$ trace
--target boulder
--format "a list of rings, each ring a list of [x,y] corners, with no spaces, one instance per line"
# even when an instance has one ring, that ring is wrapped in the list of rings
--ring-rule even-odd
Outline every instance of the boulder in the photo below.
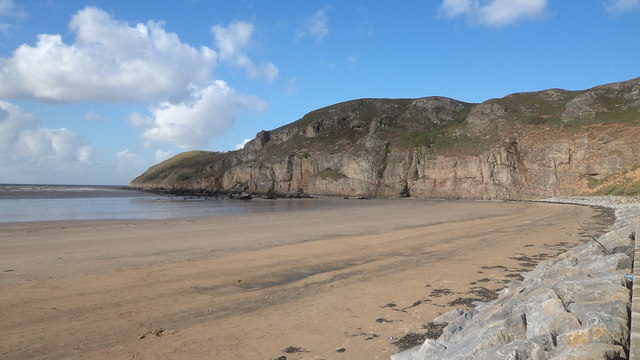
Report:
[[[613,336],[606,326],[598,324],[584,327],[566,332],[557,337],[557,344],[559,348],[564,347],[573,347],[582,344],[599,343],[614,344]]]
[[[577,318],[566,310],[561,300],[557,298],[546,300],[538,304],[532,305],[530,309],[526,312],[526,332],[527,338],[531,338],[548,333],[555,335],[561,334],[567,331],[580,327],[581,325]]]
[[[625,354],[624,350],[621,346],[617,345],[594,343],[588,344],[581,344],[569,347],[565,347],[554,355],[550,360],[616,360],[624,358]]]

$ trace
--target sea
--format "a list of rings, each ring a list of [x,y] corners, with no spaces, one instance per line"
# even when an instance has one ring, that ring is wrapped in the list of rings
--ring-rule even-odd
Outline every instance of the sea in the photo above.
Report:
[[[260,213],[302,211],[321,206],[326,206],[327,202],[314,199],[282,200],[239,200],[173,196],[148,192],[122,186],[0,184],[0,223],[15,222],[73,220],[136,219],[143,220],[170,219],[255,214]]]

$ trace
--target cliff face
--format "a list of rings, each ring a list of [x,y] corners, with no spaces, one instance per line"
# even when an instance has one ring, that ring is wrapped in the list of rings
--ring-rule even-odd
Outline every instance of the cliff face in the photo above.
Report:
[[[143,188],[243,191],[263,193],[398,197],[498,199],[515,199],[623,191],[638,185],[640,158],[640,78],[625,82],[606,85],[583,91],[547,90],[541,92],[514,94],[475,105],[439,97],[415,99],[361,99],[338,104],[311,112],[298,121],[271,131],[262,131],[241,150],[227,153],[192,152],[182,154],[152,167],[132,182],[131,186]]]

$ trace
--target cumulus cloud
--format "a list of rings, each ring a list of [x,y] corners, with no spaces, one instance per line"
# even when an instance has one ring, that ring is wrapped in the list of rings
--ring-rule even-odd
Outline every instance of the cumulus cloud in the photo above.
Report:
[[[272,82],[278,77],[279,71],[277,67],[271,63],[255,64],[243,51],[249,44],[254,28],[253,24],[246,22],[236,22],[231,24],[227,28],[217,25],[211,28],[216,46],[219,48],[221,60],[227,62],[233,66],[243,68],[250,79],[268,82]]]
[[[150,21],[145,24],[140,23],[133,26],[115,20],[104,11],[94,7],[87,7],[73,15],[69,26],[75,37],[75,42],[71,44],[64,43],[60,34],[39,34],[35,46],[23,45],[15,50],[11,58],[0,59],[0,97],[32,99],[53,102],[97,101],[102,102],[151,102],[172,99],[179,99],[185,95],[185,90],[189,84],[204,85],[209,82],[217,59],[217,52],[207,47],[195,48],[180,41],[177,35],[166,31],[163,23]]]
[[[640,8],[640,0],[609,0],[606,8],[609,13],[616,15],[631,11]]]
[[[238,144],[235,146],[235,150],[238,150],[243,149],[246,144],[252,140],[253,139],[245,139],[241,142],[243,143]]]
[[[297,37],[302,38],[308,36],[314,38],[318,41],[325,37],[329,31],[327,23],[328,23],[328,18],[326,9],[322,9],[324,10],[320,10],[311,16],[305,19],[303,26],[297,30]]]
[[[94,151],[93,147],[86,138],[71,131],[63,128],[58,129],[40,128],[38,120],[31,114],[25,112],[19,107],[7,102],[0,101],[0,164],[7,165],[21,163],[35,163],[47,166],[64,163],[86,163],[90,162]]]
[[[151,115],[132,114],[128,120],[130,124],[141,129],[141,137],[147,146],[157,143],[170,143],[183,148],[207,146],[213,137],[220,135],[232,125],[237,113],[246,109],[262,109],[267,105],[258,98],[239,94],[225,82],[213,78],[215,68],[221,63],[244,69],[249,78],[270,82],[278,78],[278,69],[273,63],[254,63],[245,53],[255,29],[249,22],[234,22],[227,27],[215,26],[211,29],[218,52],[206,46],[196,48],[181,41],[177,34],[166,31],[164,22],[149,21],[132,25],[115,19],[108,13],[98,8],[89,6],[73,15],[69,25],[73,41],[65,42],[60,34],[39,34],[35,45],[21,44],[9,58],[0,58],[0,98],[7,99],[16,98],[40,101],[69,103],[87,101],[114,103],[139,103],[149,107]],[[85,120],[109,120],[90,110],[84,116]],[[7,12],[11,4],[11,0],[0,0],[0,11]],[[61,137],[61,133],[48,132],[49,137]]]
[[[58,34],[39,34],[35,44],[23,44],[8,57],[0,59],[0,99],[24,99],[56,103],[93,102],[142,104],[150,109],[148,114],[132,113],[128,119],[129,124],[140,129],[140,137],[147,148],[160,143],[170,144],[183,148],[206,148],[212,139],[221,135],[232,126],[238,113],[250,109],[263,110],[267,104],[257,97],[240,94],[224,81],[214,79],[214,69],[221,64],[242,68],[249,78],[269,82],[278,78],[278,68],[272,63],[256,63],[246,54],[255,30],[250,22],[235,22],[226,27],[216,26],[211,29],[216,50],[203,45],[197,48],[181,41],[177,34],[167,31],[163,22],[149,21],[132,25],[116,19],[99,8],[88,6],[74,14],[69,24],[71,41]],[[85,138],[69,130],[39,128],[37,120],[8,103],[2,103],[0,114],[0,161],[7,162],[13,159],[28,159],[42,161],[49,159],[80,163],[90,162],[94,149]],[[142,161],[137,153],[127,150],[112,155],[121,163]],[[0,16],[17,11],[10,0],[0,0]],[[87,121],[106,120],[110,118],[89,110],[83,117]],[[156,160],[171,156],[170,151],[156,150],[155,155]]]
[[[493,26],[502,26],[512,24],[522,19],[540,17],[546,10],[547,0],[444,0],[440,7],[440,12],[443,16],[448,17],[466,16],[471,22]]]
[[[238,112],[249,109],[264,110],[267,103],[255,97],[237,94],[226,82],[217,80],[205,88],[193,88],[190,98],[180,103],[163,102],[150,109],[152,116],[146,117],[138,113],[131,114],[128,123],[143,128],[142,137],[148,146],[158,143],[170,143],[182,148],[200,148],[207,147],[212,138],[225,132],[233,123]]]

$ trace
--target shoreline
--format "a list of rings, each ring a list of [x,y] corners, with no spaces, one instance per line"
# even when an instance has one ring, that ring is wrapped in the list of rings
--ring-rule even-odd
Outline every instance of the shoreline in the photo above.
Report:
[[[637,277],[633,275],[636,234],[640,217],[640,197],[605,196],[595,197],[576,197],[541,199],[537,203],[554,203],[605,208],[615,211],[615,222],[600,236],[589,235],[591,240],[572,248],[555,258],[541,263],[518,280],[511,281],[497,298],[489,302],[477,302],[471,310],[456,309],[432,320],[438,331],[423,341],[392,356],[392,360],[415,360],[427,358],[450,359],[466,358],[493,359],[497,354],[502,358],[545,359],[617,359],[626,358],[637,349],[637,325],[631,324],[631,318],[636,316],[637,304],[632,305],[631,286],[636,287]]]
[[[272,359],[282,355],[290,359],[334,358],[338,359],[385,358],[399,350],[393,343],[408,334],[426,332],[420,327],[457,303],[489,294],[542,258],[554,256],[579,239],[576,215],[591,226],[601,226],[589,220],[598,212],[590,208],[531,203],[376,200],[358,202],[345,200],[346,205],[331,209],[297,213],[196,219],[29,224],[13,229],[13,254],[0,246],[0,254],[22,256],[23,262],[2,262],[14,271],[0,274],[0,305],[11,312],[6,324],[0,328],[0,353],[3,358],[46,358],[84,358],[125,357],[152,358],[154,352],[170,358],[217,356],[221,358]],[[566,239],[551,243],[544,238],[548,234],[561,234]],[[84,334],[70,339],[53,333]],[[22,344],[19,339],[39,338],[45,339]],[[294,347],[308,352],[283,352]],[[0,235],[11,226],[0,225]],[[51,239],[61,241],[56,251]],[[97,238],[87,242],[86,233]],[[103,248],[108,239],[110,249]]]

